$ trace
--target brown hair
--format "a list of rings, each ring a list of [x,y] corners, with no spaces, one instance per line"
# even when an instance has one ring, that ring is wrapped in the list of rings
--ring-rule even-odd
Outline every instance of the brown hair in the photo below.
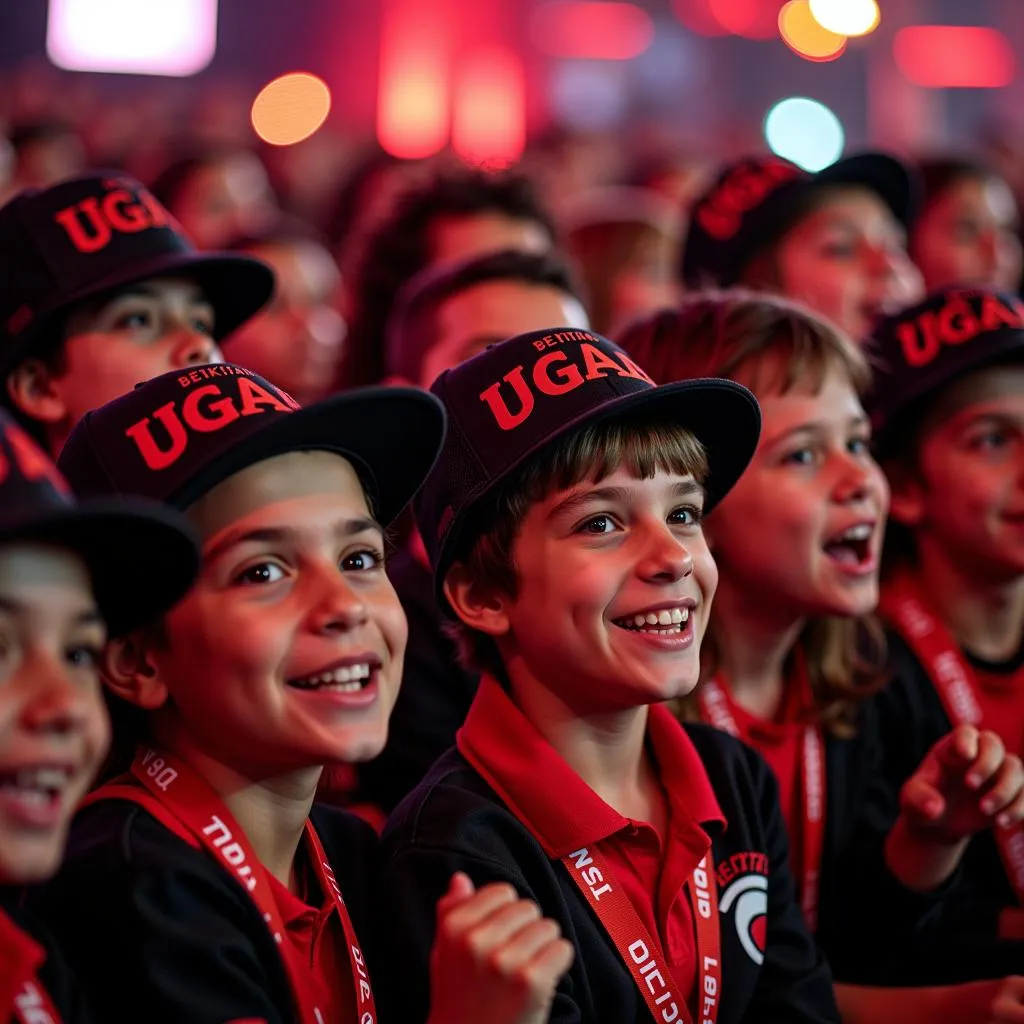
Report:
[[[840,330],[796,303],[769,296],[736,290],[706,293],[685,302],[676,310],[664,311],[631,326],[620,340],[622,347],[660,383],[704,376],[738,379],[758,394],[789,391],[796,386],[810,384],[817,391],[831,370],[838,368],[862,394],[870,382],[870,370],[863,352]],[[882,686],[885,655],[883,632],[873,615],[856,618],[825,617],[809,620],[796,642],[804,655],[823,726],[831,735],[846,737],[853,734],[857,704]],[[702,651],[702,678],[713,677],[721,654],[714,615]],[[681,701],[677,711],[685,720],[698,718],[693,697]]]
[[[690,431],[671,423],[638,416],[608,420],[583,427],[551,443],[506,479],[477,511],[466,533],[467,539],[455,560],[465,566],[475,580],[487,580],[507,596],[515,597],[518,586],[517,570],[512,557],[513,543],[531,506],[559,491],[565,490],[588,480],[597,483],[623,466],[638,479],[649,479],[659,471],[690,475],[703,484],[709,468],[703,447]],[[461,663],[470,670],[485,671],[504,681],[506,673],[494,638],[457,621],[447,629],[458,645]]]

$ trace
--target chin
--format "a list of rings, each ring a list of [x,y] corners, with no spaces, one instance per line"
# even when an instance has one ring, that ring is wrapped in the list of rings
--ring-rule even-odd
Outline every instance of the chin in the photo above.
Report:
[[[65,838],[63,831],[59,837],[21,843],[4,841],[5,853],[0,859],[0,885],[31,885],[49,880],[59,869],[64,854]]]

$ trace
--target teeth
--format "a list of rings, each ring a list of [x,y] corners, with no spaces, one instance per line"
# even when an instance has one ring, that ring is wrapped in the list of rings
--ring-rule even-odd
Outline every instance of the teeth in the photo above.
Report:
[[[297,681],[294,685],[299,687],[312,689],[316,688],[327,687],[340,692],[355,692],[362,688],[361,681],[369,678],[371,671],[369,663],[359,663],[345,666]]]
[[[67,769],[49,766],[43,766],[36,768],[24,768],[16,770],[5,778],[2,785],[6,788],[14,788],[28,795],[37,795],[46,800],[51,794],[63,791],[68,784],[70,773]]]
[[[868,524],[860,524],[847,530],[840,536],[840,540],[845,541],[862,541],[867,540],[871,537],[872,531],[872,527]]]
[[[638,613],[629,618],[620,620],[622,624],[643,632],[679,632],[680,630],[670,628],[666,630],[665,627],[674,627],[682,625],[688,621],[689,613],[689,607],[677,607],[672,609],[663,609],[658,612]]]

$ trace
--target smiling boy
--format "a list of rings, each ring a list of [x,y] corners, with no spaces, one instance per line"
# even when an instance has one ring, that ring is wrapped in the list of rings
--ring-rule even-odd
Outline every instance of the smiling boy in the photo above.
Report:
[[[384,910],[388,963],[403,964],[401,983],[387,986],[390,1011],[411,1021],[425,1018],[427,953],[433,930],[432,905],[452,870],[463,870],[477,882],[506,881],[557,922],[576,949],[576,961],[554,994],[551,1021],[836,1021],[829,973],[804,926],[795,898],[775,783],[764,761],[730,738],[701,726],[680,726],[661,703],[688,694],[698,681],[700,647],[718,577],[700,522],[742,474],[756,446],[761,424],[757,404],[747,389],[727,381],[699,380],[659,388],[620,348],[588,331],[554,328],[509,339],[440,376],[432,388],[448,411],[450,430],[441,456],[417,502],[417,521],[433,566],[439,600],[455,622],[465,656],[485,674],[458,742],[392,816],[385,833]]]

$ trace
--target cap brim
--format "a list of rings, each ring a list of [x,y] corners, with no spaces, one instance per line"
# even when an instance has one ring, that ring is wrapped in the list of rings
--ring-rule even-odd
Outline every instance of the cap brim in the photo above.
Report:
[[[172,511],[150,502],[89,502],[38,518],[29,523],[0,531],[0,542],[31,541],[66,548],[80,555],[90,571],[97,603],[112,636],[122,635],[154,620],[174,606],[185,595],[197,576],[200,560],[197,539]]]
[[[46,332],[54,318],[78,303],[136,283],[162,276],[181,276],[197,281],[214,312],[214,337],[218,342],[233,332],[266,304],[273,294],[275,281],[272,269],[255,258],[227,253],[180,252],[165,254],[131,264],[119,272],[62,297],[58,306],[44,311],[4,356],[0,369],[4,373],[31,353],[34,343]]]
[[[841,159],[815,175],[808,184],[814,187],[824,185],[843,185],[863,187],[879,196],[890,209],[898,221],[905,226],[909,225],[915,213],[917,202],[916,180],[909,168],[894,157],[880,153],[863,153]]]
[[[354,463],[372,497],[375,515],[384,527],[393,522],[421,486],[439,454],[446,430],[442,404],[433,396],[418,388],[364,388],[341,394],[268,422],[267,426],[239,442],[192,477],[187,484],[169,497],[169,503],[184,509],[223,480],[257,462],[292,451],[323,450],[336,452]]]
[[[702,445],[707,457],[708,474],[704,484],[706,495],[704,513],[709,513],[733,487],[749,464],[758,446],[761,430],[761,411],[756,399],[748,389],[731,380],[715,378],[698,378],[659,386],[614,399],[567,422],[537,445],[523,453],[495,480],[490,480],[485,488],[467,498],[463,509],[452,524],[439,552],[434,572],[435,593],[440,606],[449,615],[453,615],[443,591],[443,581],[465,529],[480,501],[521,465],[548,446],[580,428],[627,416],[639,414],[684,428],[692,433]]]

